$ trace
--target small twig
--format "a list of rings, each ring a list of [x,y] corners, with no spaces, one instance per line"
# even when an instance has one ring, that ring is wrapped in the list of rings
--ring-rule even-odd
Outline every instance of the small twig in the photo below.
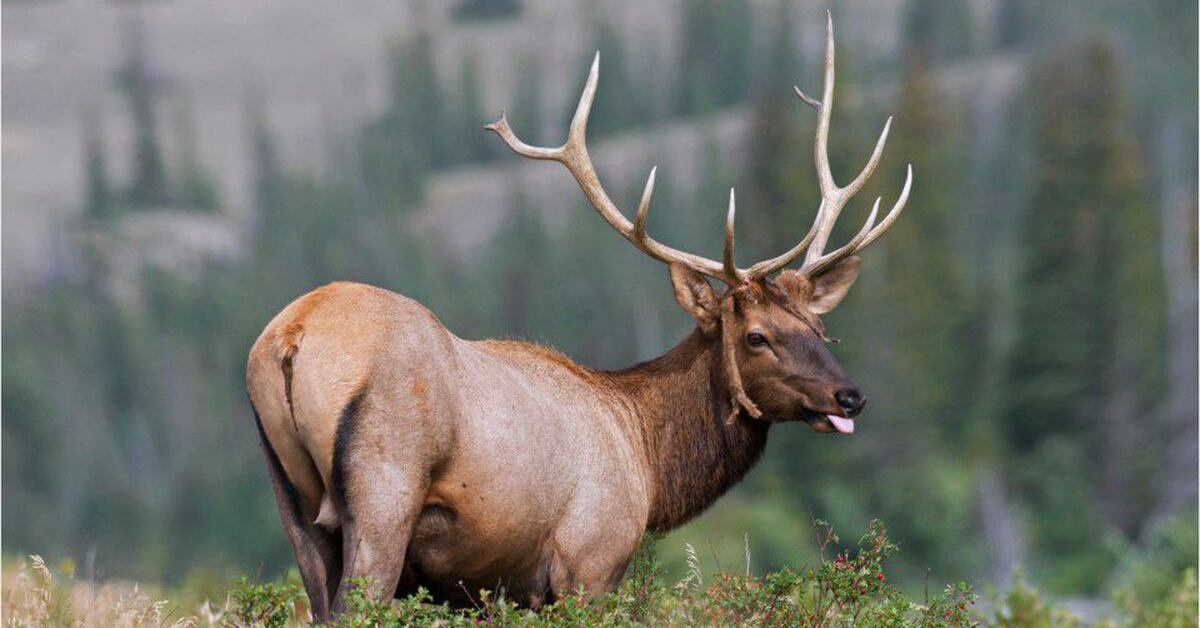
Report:
[[[749,578],[751,575],[751,558],[748,537],[748,533],[744,533],[744,548],[746,568],[745,573],[746,578]]]
[[[724,573],[713,543],[712,544],[711,535],[707,535],[706,540],[710,550],[713,556],[716,567],[717,573]]]
[[[158,624],[160,627],[165,625],[172,615],[179,611],[180,607],[177,603],[172,609],[161,618]]]
[[[924,582],[924,604],[927,608],[929,604],[929,588],[928,590],[929,582],[930,570],[927,566]]]
[[[482,612],[483,610],[476,601],[474,597],[470,592],[465,586],[462,580],[459,580],[458,583],[459,587],[463,590],[469,600],[476,611]]]

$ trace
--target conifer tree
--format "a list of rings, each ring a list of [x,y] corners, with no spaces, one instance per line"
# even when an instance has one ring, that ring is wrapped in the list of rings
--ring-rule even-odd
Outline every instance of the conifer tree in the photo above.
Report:
[[[766,48],[755,91],[752,113],[747,172],[748,188],[744,191],[748,210],[752,208],[754,219],[746,221],[744,228],[748,250],[757,258],[772,256],[790,247],[810,227],[816,205],[815,182],[807,173],[811,173],[811,133],[800,121],[807,107],[794,94],[792,86],[801,82],[795,50],[790,5],[784,2],[774,23],[774,32]]]
[[[515,85],[516,89],[513,95],[514,107],[508,114],[514,128],[521,129],[529,136],[534,143],[542,143],[541,129],[545,126],[546,120],[543,116],[542,100],[543,96],[542,78],[542,65],[533,51],[526,51],[519,55],[515,63],[516,71]]]
[[[461,154],[456,156],[455,161],[470,162],[483,161],[500,149],[481,128],[488,120],[482,104],[482,85],[479,71],[477,55],[472,52],[464,55],[460,72],[459,111],[456,122],[455,136],[460,138],[459,142]]]
[[[270,130],[261,97],[256,95],[249,98],[247,106],[248,134],[252,179],[252,192],[256,208],[262,212],[274,206],[280,187],[282,174],[275,140]]]
[[[204,166],[198,152],[196,137],[195,121],[190,101],[183,95],[177,100],[175,115],[175,147],[178,153],[176,160],[177,176],[173,198],[175,204],[189,209],[214,210],[219,206],[218,194],[210,174]]]
[[[908,210],[889,231],[887,240],[880,240],[885,258],[874,263],[886,266],[886,281],[883,287],[893,334],[889,379],[894,389],[905,393],[888,404],[905,417],[907,433],[929,429],[915,440],[941,437],[957,441],[964,421],[946,421],[946,417],[969,410],[963,404],[972,389],[971,337],[968,328],[971,312],[965,274],[954,233],[962,213],[965,162],[955,113],[947,109],[932,76],[927,54],[921,45],[911,47],[899,84],[893,127],[884,158],[864,199],[883,196],[882,207],[887,207],[901,191],[907,164],[912,163],[917,174]]]
[[[997,6],[995,44],[999,49],[1015,49],[1032,39],[1030,31],[1033,24],[1031,16],[1032,10],[1029,4],[1029,0],[1002,0]]]
[[[912,0],[907,10],[905,21],[905,32],[910,42],[910,49],[914,44],[932,61],[948,59],[960,59],[970,51],[972,39],[970,7],[965,0]]]
[[[109,182],[107,164],[102,137],[96,113],[90,110],[84,120],[84,165],[86,181],[84,209],[87,216],[102,221],[115,215],[117,208]]]
[[[451,162],[456,142],[447,140],[449,114],[443,108],[444,103],[433,65],[428,35],[421,33],[412,41],[393,47],[390,59],[391,83],[386,109],[379,117],[364,125],[360,136],[359,149],[360,175],[368,197],[367,204],[379,212],[395,212],[409,207],[423,195],[424,174],[430,169],[445,166]]]
[[[134,160],[131,170],[131,180],[126,192],[127,201],[130,205],[138,207],[159,206],[170,204],[170,195],[166,170],[158,137],[156,105],[165,79],[155,71],[151,60],[144,24],[138,20],[129,23],[126,38],[126,58],[117,75],[117,84],[128,102],[134,131]]]
[[[684,4],[680,59],[682,63],[678,113],[703,113],[741,101],[748,96],[750,82],[751,38],[751,23],[749,10],[745,0],[691,0]]]
[[[639,100],[641,92],[633,83],[622,41],[611,24],[603,17],[594,17],[595,47],[600,53],[605,94],[595,100],[589,122],[589,131],[593,131],[597,136],[625,129],[637,123],[641,104]]]
[[[1133,394],[1134,404],[1122,404],[1133,412],[1146,402],[1135,378],[1115,376],[1129,371],[1123,346],[1126,325],[1144,325],[1147,314],[1136,313],[1149,285],[1138,285],[1155,273],[1138,265],[1137,257],[1155,249],[1150,229],[1134,228],[1130,223],[1144,223],[1153,213],[1139,202],[1139,184],[1121,128],[1117,66],[1111,49],[1104,40],[1092,39],[1057,54],[1037,69],[1030,92],[1035,95],[1033,194],[1021,224],[1018,240],[1025,249],[1018,307],[1018,336],[1011,353],[1009,403],[1004,423],[1030,497],[1043,516],[1036,541],[1066,557],[1051,567],[1054,576],[1094,588],[1110,557],[1087,549],[1097,544],[1106,520],[1119,525],[1129,504],[1127,495],[1129,430],[1138,418],[1120,411],[1113,393]],[[1060,470],[1075,464],[1092,468],[1091,474],[1065,474]]]
[[[550,241],[541,217],[522,189],[515,192],[511,208],[504,225],[495,237],[487,266],[492,292],[498,300],[492,310],[498,313],[498,326],[488,331],[494,334],[537,340],[542,332],[539,322],[547,317],[548,312],[543,309],[544,280],[549,264]]]
[[[420,148],[418,155],[427,167],[441,167],[453,161],[455,150],[454,143],[445,141],[451,112],[446,111],[446,102],[433,59],[432,37],[423,30],[410,42],[397,46],[393,53],[392,62],[393,79],[388,113],[397,117],[396,123],[405,140]]]

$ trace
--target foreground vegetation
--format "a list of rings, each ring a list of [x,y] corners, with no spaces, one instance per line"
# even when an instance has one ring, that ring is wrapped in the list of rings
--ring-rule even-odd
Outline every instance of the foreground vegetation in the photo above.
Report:
[[[350,611],[335,623],[340,627],[433,625],[546,626],[616,625],[870,626],[956,627],[961,626],[1038,627],[1083,625],[1081,619],[1056,606],[1020,579],[1005,595],[992,595],[981,604],[972,588],[963,582],[913,600],[892,584],[885,571],[885,560],[898,550],[880,522],[874,522],[854,548],[844,548],[827,524],[818,524],[820,559],[814,566],[798,569],[784,568],[756,578],[751,572],[748,545],[744,572],[705,573],[692,545],[684,546],[689,568],[685,579],[667,582],[652,539],[643,544],[618,590],[590,604],[572,594],[536,613],[482,591],[471,608],[460,610],[434,604],[426,591],[388,604],[371,601],[358,589],[350,597]],[[255,584],[242,577],[222,600],[203,600],[191,612],[135,585],[120,583],[99,584],[54,575],[38,555],[6,570],[3,591],[3,614],[5,626],[229,626],[307,626],[309,614],[303,589],[294,571],[281,581]],[[1178,570],[1150,551],[1127,566],[1129,576],[1116,592],[1113,617],[1090,619],[1098,626],[1197,626],[1197,585],[1195,565]]]

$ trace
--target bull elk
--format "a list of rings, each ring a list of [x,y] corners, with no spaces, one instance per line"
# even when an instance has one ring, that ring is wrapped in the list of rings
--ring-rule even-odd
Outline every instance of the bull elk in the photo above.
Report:
[[[543,346],[507,340],[467,341],[452,334],[423,306],[399,294],[361,284],[333,282],[293,301],[267,325],[248,356],[247,383],[283,524],[293,546],[314,616],[324,621],[343,609],[351,582],[365,577],[372,597],[401,596],[423,585],[438,599],[466,605],[471,592],[491,588],[533,608],[582,587],[588,597],[614,589],[645,530],[670,530],[697,516],[740,479],[760,457],[772,423],[801,420],[817,432],[851,433],[866,400],[830,353],[820,316],[836,307],[859,274],[859,252],[891,227],[908,200],[912,169],[891,211],[876,224],[880,199],[849,243],[825,253],[837,216],[877,167],[888,134],[889,118],[863,170],[845,187],[835,184],[827,152],[834,83],[833,21],[828,18],[822,99],[796,92],[819,113],[814,154],[822,199],[812,228],[790,251],[742,269],[734,263],[734,194],[730,193],[721,261],[678,250],[649,237],[645,228],[655,177],[652,169],[632,223],[615,205],[599,181],[586,147],[586,126],[597,87],[599,54],[593,63],[564,145],[556,148],[529,146],[516,136],[504,116],[489,126],[518,155],[563,164],[603,219],[639,250],[668,266],[676,299],[697,325],[682,342],[657,359],[619,371],[591,370]],[[804,255],[799,269],[784,268]],[[719,294],[708,279],[726,284]]]

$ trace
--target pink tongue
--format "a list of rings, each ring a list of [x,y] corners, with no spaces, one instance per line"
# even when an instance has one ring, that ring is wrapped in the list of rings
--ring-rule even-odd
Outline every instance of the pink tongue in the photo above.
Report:
[[[839,433],[850,434],[854,432],[855,426],[854,420],[833,415],[826,415],[827,419]]]

